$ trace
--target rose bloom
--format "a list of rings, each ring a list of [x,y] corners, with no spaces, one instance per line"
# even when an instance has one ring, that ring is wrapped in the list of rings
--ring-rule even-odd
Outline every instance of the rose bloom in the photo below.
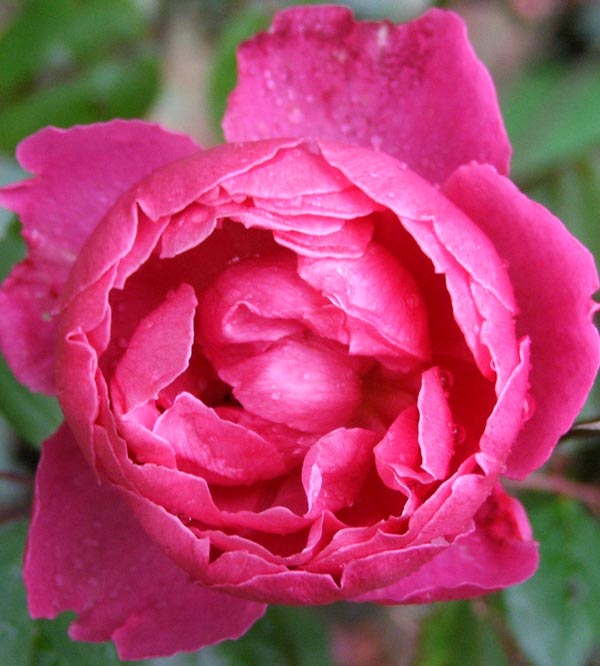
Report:
[[[69,631],[75,640],[113,640],[124,659],[186,651],[242,634],[263,614],[267,604],[326,604],[340,600],[409,603],[477,596],[522,581],[536,570],[538,555],[525,512],[498,484],[501,475],[518,480],[544,463],[581,408],[598,367],[598,338],[591,321],[597,277],[591,256],[551,213],[522,194],[506,177],[510,151],[491,80],[466,40],[465,28],[458,16],[437,9],[406,25],[354,22],[349,10],[332,6],[291,9],[277,15],[272,29],[242,46],[239,55],[240,77],[224,121],[228,144],[202,151],[191,139],[147,123],[118,121],[67,130],[45,129],[21,143],[17,157],[35,177],[2,190],[1,202],[21,216],[29,254],[2,286],[0,332],[3,349],[18,378],[33,389],[58,396],[66,423],[43,447],[25,563],[25,579],[32,616],[50,618],[67,609],[79,614]]]

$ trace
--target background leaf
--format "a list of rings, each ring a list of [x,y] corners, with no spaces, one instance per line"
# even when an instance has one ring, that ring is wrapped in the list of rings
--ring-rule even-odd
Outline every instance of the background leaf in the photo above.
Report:
[[[494,625],[490,620],[490,609],[481,604],[477,607],[481,612],[477,613],[472,602],[464,601],[456,601],[436,605],[435,609],[423,623],[418,655],[416,662],[420,666],[509,666],[509,661]]]
[[[158,84],[158,64],[146,38],[148,25],[134,3],[127,0],[88,0],[84,3],[73,0],[30,0],[23,4],[20,12],[0,38],[0,148],[11,153],[22,138],[47,125],[65,126],[108,119],[114,117],[135,117],[143,115],[157,92]]]
[[[600,68],[595,58],[568,67],[555,62],[539,65],[522,76],[503,97],[502,106],[505,122],[514,150],[511,172],[513,178],[522,183],[534,181],[561,163],[588,154],[592,146],[600,146],[600,124],[599,120],[600,98]]]
[[[219,654],[225,657],[229,666],[262,666],[269,664],[280,666],[328,666],[332,663],[325,629],[314,609],[271,606],[264,617],[252,627],[247,634],[237,641],[224,643],[219,646]]]
[[[505,591],[504,596],[508,614],[508,623],[521,648],[535,666],[584,666],[595,648],[600,647],[600,617],[598,602],[600,598],[600,569],[597,564],[600,551],[600,524],[576,501],[541,494],[527,499],[526,505],[535,533],[540,540],[541,563],[538,572],[529,581]]]

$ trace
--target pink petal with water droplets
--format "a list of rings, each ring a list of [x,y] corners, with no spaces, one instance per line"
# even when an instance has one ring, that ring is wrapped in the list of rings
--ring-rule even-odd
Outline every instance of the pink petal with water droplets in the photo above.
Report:
[[[434,601],[464,598],[481,595],[519,583],[532,576],[538,566],[538,548],[532,537],[525,513],[518,501],[507,496],[499,486],[476,515],[475,530],[459,537],[440,554],[413,573],[388,587],[359,596],[354,600],[387,603],[428,603]]]
[[[453,434],[454,428],[453,417],[441,381],[441,376],[438,368],[431,368],[422,374],[422,384],[418,399],[419,421],[418,427],[419,433],[419,442],[422,459],[422,468],[435,479],[444,479],[448,471],[448,467],[454,451],[454,443]]]
[[[66,130],[51,128],[44,129],[23,141],[16,152],[22,167],[35,174],[36,178],[3,188],[0,192],[0,203],[18,214],[24,225],[23,233],[28,245],[28,259],[17,266],[4,284],[0,296],[3,321],[0,331],[0,346],[19,379],[34,390],[54,393],[53,361],[56,336],[56,314],[59,298],[69,270],[80,248],[98,223],[120,196],[144,176],[163,165],[198,151],[199,147],[188,137],[166,131],[158,126],[138,121],[117,120],[108,123],[77,127]]]
[[[177,457],[178,467],[191,470],[211,482],[229,484],[248,484],[278,476],[287,471],[286,460],[275,445],[249,429],[230,421],[222,420],[216,412],[191,395],[183,392],[175,400],[172,407],[166,410],[157,421],[153,431],[160,437],[169,442]]]
[[[168,385],[187,368],[193,342],[193,324],[197,301],[193,288],[187,284],[182,284],[177,291],[167,295],[165,301],[140,322],[129,343],[126,350],[115,371],[111,388],[112,398],[118,411],[122,413],[128,412],[149,399],[156,399],[160,391]]]
[[[325,510],[333,512],[351,505],[360,492],[371,466],[373,446],[377,437],[375,433],[362,429],[345,429],[341,428],[329,433],[316,442],[307,453],[303,463],[302,478],[309,506],[307,517],[315,517]]]
[[[361,401],[360,379],[347,358],[333,346],[317,340],[287,338],[271,345],[267,351],[231,366],[218,368],[219,375],[233,387],[233,393],[245,409],[264,418],[302,431],[321,433],[347,425]]]
[[[53,617],[66,610],[75,611],[79,617],[71,626],[69,633],[75,640],[96,641],[113,640],[122,659],[138,659],[172,654],[184,650],[189,651],[243,634],[264,612],[264,605],[245,601],[207,588],[189,578],[188,574],[177,567],[143,532],[119,494],[110,486],[98,484],[67,429],[63,429],[44,444],[41,463],[37,473],[35,505],[25,559],[24,572],[30,611],[34,617]]]
[[[333,303],[349,316],[347,322],[350,352],[367,355],[386,353],[426,359],[430,353],[427,326],[427,312],[416,285],[410,275],[394,257],[378,244],[371,242],[363,255],[357,258],[320,258],[298,257],[298,273],[313,288],[320,291]]]
[[[491,241],[475,222],[438,191],[412,171],[388,156],[354,147],[331,144],[320,144],[325,158],[375,201],[389,207],[435,267],[436,272],[443,273],[451,300],[454,317],[461,330],[482,374],[492,380],[496,372],[505,379],[518,362],[517,339],[511,328],[517,309],[511,282],[502,260]],[[499,340],[492,332],[498,328],[505,332],[499,349],[494,346]],[[497,369],[492,371],[491,360]],[[489,321],[489,330],[483,325]]]
[[[458,170],[444,186],[445,193],[474,220],[487,235],[505,263],[514,288],[519,311],[516,323],[517,335],[530,337],[531,343],[530,401],[523,405],[525,415],[531,417],[525,425],[512,450],[507,474],[520,479],[545,462],[559,438],[570,426],[582,407],[598,369],[600,354],[598,334],[590,319],[595,308],[591,296],[598,287],[598,279],[592,256],[550,212],[518,191],[516,187],[488,166],[469,165]]]
[[[416,171],[432,182],[442,182],[455,168],[472,160],[494,164],[502,172],[507,173],[510,149],[491,78],[468,42],[464,23],[454,13],[433,9],[420,18],[397,27],[387,22],[355,22],[350,11],[342,7],[327,6],[288,9],[277,14],[270,33],[261,33],[243,45],[238,52],[238,84],[230,98],[223,125],[227,141],[244,141],[270,137],[311,137],[375,148],[406,162]]]

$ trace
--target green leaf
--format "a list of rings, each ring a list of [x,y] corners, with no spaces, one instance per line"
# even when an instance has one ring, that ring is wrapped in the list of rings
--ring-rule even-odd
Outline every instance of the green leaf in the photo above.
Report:
[[[215,130],[222,136],[220,123],[226,108],[227,98],[235,86],[237,79],[236,50],[239,44],[244,40],[249,38],[259,31],[266,29],[269,25],[271,16],[269,12],[254,10],[247,10],[232,17],[225,25],[216,44],[213,60],[208,83],[208,92],[209,112]]]
[[[20,234],[20,225],[14,217],[0,227],[0,282],[8,275],[14,264],[22,260],[25,255],[25,244]]]
[[[63,419],[62,413],[55,399],[39,394],[32,393],[18,382],[8,367],[4,359],[0,355],[0,393],[2,399],[0,410],[17,433],[26,441],[34,446],[38,446],[57,429]]]
[[[0,606],[0,663],[15,666],[28,666],[32,663],[34,627],[27,614],[25,599],[25,593],[21,579],[21,561],[27,529],[26,521],[21,521],[0,526],[0,577],[2,592],[2,602]]]
[[[228,666],[263,666],[270,663],[279,666],[327,666],[331,664],[331,657],[329,653],[327,633],[315,610],[293,607],[271,606],[264,617],[244,636],[236,641],[226,642],[218,646],[218,653],[224,657]]]
[[[62,126],[106,120],[113,117],[135,117],[143,115],[156,93],[158,85],[158,64],[144,39],[147,28],[146,22],[134,3],[127,0],[88,0],[84,3],[73,0],[29,0],[15,21],[0,38],[0,148],[11,153],[22,138],[42,127],[51,124]]]
[[[84,3],[73,0],[28,0],[11,26],[5,31],[0,40],[0,94],[12,94],[33,82],[36,78],[61,73],[78,64],[92,61],[121,43],[135,40],[143,34],[145,26],[133,3],[126,0],[88,0]]]
[[[588,153],[591,147],[600,145],[600,124],[597,119],[600,106],[600,69],[596,61],[583,62],[570,66],[562,66],[555,63],[542,65],[528,72],[503,96],[502,105],[505,122],[514,150],[512,175],[517,182],[530,182],[564,162]]]
[[[526,500],[526,505],[536,536],[540,542],[541,563],[538,571],[532,579],[504,592],[509,624],[522,650],[535,666],[584,666],[594,649],[600,647],[600,614],[597,609],[600,596],[600,569],[597,564],[600,551],[600,526],[580,504],[571,500],[540,495]]]
[[[439,603],[423,624],[417,662],[421,666],[503,666],[509,666],[509,661],[491,619],[489,608],[483,616],[476,612],[472,603],[465,601]]]
[[[119,117],[137,117],[142,115],[156,93],[158,77],[157,65],[154,57],[144,56],[132,58],[127,62],[108,60],[88,68],[66,82],[36,91],[6,106],[0,113],[0,148],[11,152],[22,138],[47,125],[65,127],[80,123],[89,123]]]

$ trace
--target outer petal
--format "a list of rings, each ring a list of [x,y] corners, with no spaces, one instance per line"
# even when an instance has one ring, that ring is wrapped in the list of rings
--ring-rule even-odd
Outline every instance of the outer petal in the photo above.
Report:
[[[415,572],[391,586],[357,597],[354,601],[374,601],[382,603],[426,603],[439,600],[446,600],[471,597],[494,591],[523,581],[535,573],[538,563],[537,544],[531,540],[531,531],[524,511],[518,501],[508,496],[499,486],[477,514],[475,530],[455,540],[453,544]]]
[[[355,22],[350,11],[344,8],[328,6],[291,9],[278,14],[269,33],[262,33],[242,46],[238,54],[239,82],[230,99],[223,125],[228,141],[243,141],[264,138],[300,136],[352,143],[379,149],[401,160],[430,181],[441,182],[457,167],[472,160],[494,164],[501,172],[507,173],[510,149],[499,111],[495,90],[488,73],[476,57],[467,39],[465,26],[457,16],[449,12],[432,10],[419,19],[398,27],[389,23]]]
[[[53,363],[56,328],[53,318],[64,282],[77,253],[91,232],[119,196],[144,176],[163,165],[198,151],[199,147],[188,137],[168,132],[158,126],[138,121],[120,121],[62,130],[51,128],[44,129],[22,142],[17,151],[18,160],[24,168],[37,176],[32,179],[7,187],[0,191],[0,204],[16,212],[22,220],[29,253],[28,259],[15,268],[0,292],[0,309],[3,315],[0,330],[0,345],[17,377],[32,389],[49,393],[54,392]]]
[[[146,536],[117,492],[107,486],[99,485],[84,461],[69,431],[65,427],[45,443],[37,479],[34,513],[25,560],[25,577],[31,614],[35,617],[53,617],[65,610],[73,610],[79,614],[78,620],[71,625],[70,634],[74,639],[92,641],[113,639],[122,659],[136,659],[194,649],[243,634],[264,612],[264,605],[245,601],[208,589],[192,580],[182,571]]]
[[[558,439],[569,427],[581,409],[597,372],[599,361],[598,335],[590,319],[594,308],[591,296],[598,287],[598,278],[591,254],[566,229],[561,222],[540,205],[528,199],[508,180],[500,176],[489,166],[469,165],[458,170],[444,186],[444,192],[476,222],[491,240],[506,266],[511,279],[520,313],[517,319],[517,335],[531,337],[531,360],[530,391],[534,405],[525,405],[526,411],[534,407],[533,415],[525,425],[511,453],[507,473],[520,479],[545,462]]]

